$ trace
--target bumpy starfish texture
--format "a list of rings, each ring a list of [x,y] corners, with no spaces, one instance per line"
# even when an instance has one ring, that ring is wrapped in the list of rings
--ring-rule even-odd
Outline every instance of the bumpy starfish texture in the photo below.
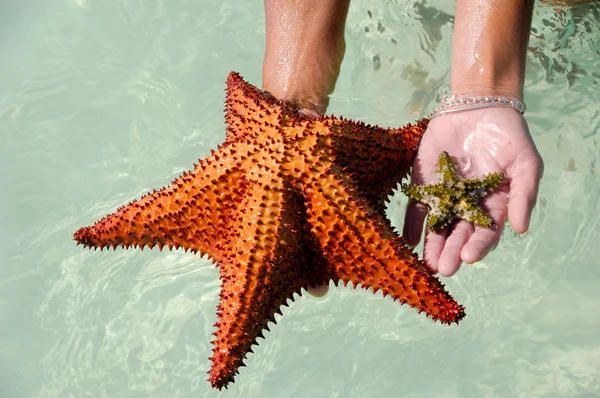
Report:
[[[492,191],[497,188],[504,178],[503,173],[498,172],[489,174],[481,179],[463,179],[459,177],[453,161],[449,154],[445,151],[440,154],[436,183],[429,185],[402,184],[401,189],[407,196],[428,206],[429,210],[427,227],[431,232],[444,228],[459,218],[481,227],[489,227],[493,226],[493,220],[479,205],[479,201]]]
[[[386,200],[409,169],[427,122],[423,120],[399,129],[385,129],[334,117],[309,118],[301,115],[290,106],[247,83],[237,73],[231,73],[227,79],[226,120],[228,126],[225,142],[189,172],[185,172],[169,186],[148,194],[74,234],[75,240],[88,247],[157,247],[180,248],[208,256],[219,265],[222,284],[209,382],[219,389],[231,382],[252,346],[287,302],[304,289],[331,281],[380,290],[443,323],[457,322],[464,317],[464,311],[445,290],[438,280],[394,231],[384,213]]]

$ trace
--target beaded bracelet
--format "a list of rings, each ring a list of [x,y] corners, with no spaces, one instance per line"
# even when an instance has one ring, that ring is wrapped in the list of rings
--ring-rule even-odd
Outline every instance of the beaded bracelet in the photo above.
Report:
[[[441,100],[441,104],[433,111],[429,117],[430,119],[436,116],[440,116],[445,114],[471,110],[490,107],[500,107],[511,108],[523,115],[526,109],[526,105],[521,101],[514,99],[502,97],[486,96],[470,97],[455,95],[447,96],[444,94]]]

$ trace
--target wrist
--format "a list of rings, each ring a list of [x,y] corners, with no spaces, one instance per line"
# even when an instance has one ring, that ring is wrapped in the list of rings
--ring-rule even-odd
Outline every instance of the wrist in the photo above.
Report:
[[[523,101],[524,97],[523,92],[523,85],[520,78],[512,78],[504,76],[476,76],[471,79],[464,79],[468,74],[461,74],[461,79],[451,79],[450,90],[452,94],[458,97],[464,97],[487,96],[508,98]],[[452,74],[456,74],[453,70]]]
[[[300,70],[292,69],[283,71],[270,67],[272,64],[266,59],[263,65],[263,89],[278,99],[287,102],[293,107],[299,110],[305,110],[319,114],[324,114],[329,104],[329,96],[335,85],[337,74],[330,76],[318,76],[305,74]]]
[[[305,0],[298,2],[291,2],[279,0],[265,0],[266,20],[266,45],[263,66],[263,88],[277,98],[288,102],[304,113],[311,114],[324,114],[329,102],[329,95],[333,92],[345,51],[344,28],[349,0]]]
[[[447,114],[461,112],[470,111],[487,108],[501,108],[512,109],[522,116],[527,108],[524,103],[517,99],[509,97],[497,96],[479,96],[457,95],[449,95],[445,94],[442,98],[440,105],[430,114],[430,118]]]

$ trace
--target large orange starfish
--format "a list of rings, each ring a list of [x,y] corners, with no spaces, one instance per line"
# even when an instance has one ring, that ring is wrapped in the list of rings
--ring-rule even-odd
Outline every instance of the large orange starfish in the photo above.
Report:
[[[394,231],[384,214],[385,202],[398,182],[407,175],[427,120],[399,129],[384,129],[334,117],[308,118],[301,115],[289,105],[275,99],[246,82],[236,73],[230,73],[227,82],[226,119],[228,126],[225,143],[195,167],[192,172],[185,172],[168,187],[148,194],[74,234],[75,240],[88,247],[157,247],[181,248],[206,255],[219,264],[222,283],[209,381],[219,389],[232,381],[246,355],[283,304],[303,289],[333,280],[382,291],[443,323],[457,322],[464,316],[463,307],[457,304],[439,282]]]

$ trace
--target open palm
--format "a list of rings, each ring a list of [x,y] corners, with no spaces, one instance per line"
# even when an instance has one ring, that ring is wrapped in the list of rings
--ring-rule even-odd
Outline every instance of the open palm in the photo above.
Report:
[[[412,183],[421,185],[435,182],[439,156],[442,151],[448,152],[455,161],[458,172],[468,179],[495,172],[503,172],[505,177],[499,188],[491,193],[483,200],[482,205],[496,223],[490,228],[475,227],[466,221],[459,221],[447,228],[436,232],[427,231],[425,240],[424,259],[433,270],[445,276],[450,276],[457,272],[462,262],[473,263],[482,259],[499,241],[507,214],[509,222],[515,232],[524,233],[528,230],[532,211],[536,202],[539,183],[543,173],[543,163],[530,135],[526,121],[514,109],[500,108],[485,108],[470,111],[447,114],[432,119],[423,137],[413,166]],[[405,218],[404,235],[409,244],[416,245],[420,240],[427,209],[424,205],[411,201],[408,206]]]

